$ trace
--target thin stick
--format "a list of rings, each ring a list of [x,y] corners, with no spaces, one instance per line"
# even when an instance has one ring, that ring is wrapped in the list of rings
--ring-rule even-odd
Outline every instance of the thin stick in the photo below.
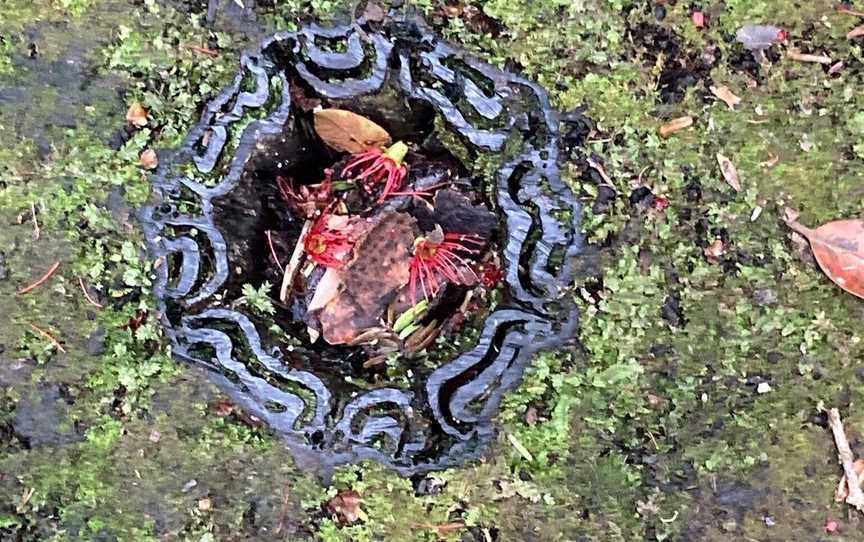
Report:
[[[103,305],[95,301],[90,295],[84,283],[83,278],[79,276],[78,279],[80,287],[83,292],[85,297],[90,304],[98,308],[103,308]]]
[[[860,17],[864,17],[864,12],[850,9],[839,5],[836,9],[837,12],[841,14],[845,14]]]
[[[413,523],[410,527],[417,529],[437,530],[439,533],[462,529],[466,528],[465,522],[457,521],[438,525],[427,523]]]
[[[46,331],[31,323],[27,323],[31,328],[39,334],[50,341],[61,353],[66,353],[66,351],[57,339],[50,334]]]
[[[56,272],[62,262],[56,261],[52,266],[42,277],[35,282],[18,291],[17,294],[20,295],[26,294],[42,285]]]
[[[267,237],[269,248],[272,256],[280,271],[284,274],[284,267],[281,263],[275,251],[270,230],[267,230],[265,233]]]
[[[594,169],[598,172],[605,183],[609,187],[617,194],[619,191],[614,183],[603,167],[600,164],[589,157],[586,161],[589,166]]]
[[[862,492],[859,479],[853,465],[854,457],[847,439],[840,415],[838,409],[833,408],[828,411],[828,421],[833,434],[838,453],[838,458],[843,467],[846,478],[849,491],[846,502],[860,511],[864,511],[864,492]]]
[[[306,220],[304,224],[287,267],[283,275],[283,279],[280,290],[280,301],[284,303],[286,302],[298,269],[300,265],[304,251],[304,245],[305,239],[312,225],[312,220]]]
[[[198,53],[206,55],[212,58],[216,58],[220,55],[218,52],[208,48],[192,44],[181,44],[181,47],[191,50]]]
[[[31,213],[34,226],[34,236],[35,240],[39,240],[41,236],[41,232],[36,213],[35,203],[31,202],[30,205],[31,209]]]
[[[802,62],[825,64],[832,64],[833,60],[829,57],[824,55],[818,55],[802,53],[796,50],[788,50],[785,56],[791,60]]]

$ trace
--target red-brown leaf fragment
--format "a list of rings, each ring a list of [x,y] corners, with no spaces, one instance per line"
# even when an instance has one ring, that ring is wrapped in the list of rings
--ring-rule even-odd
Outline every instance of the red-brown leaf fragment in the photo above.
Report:
[[[364,515],[360,506],[362,502],[360,495],[356,491],[350,490],[342,491],[328,501],[327,506],[328,511],[335,516],[341,524],[353,524]]]
[[[852,219],[832,221],[815,229],[811,229],[797,222],[794,211],[786,210],[786,225],[806,238],[820,267],[830,279],[842,289],[864,300],[864,220]]]

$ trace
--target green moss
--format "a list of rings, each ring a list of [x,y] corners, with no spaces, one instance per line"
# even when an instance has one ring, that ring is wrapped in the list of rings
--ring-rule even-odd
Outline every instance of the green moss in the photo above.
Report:
[[[855,361],[864,356],[859,327],[864,308],[799,257],[780,218],[785,204],[801,208],[806,224],[855,215],[861,208],[861,73],[850,68],[828,78],[819,66],[782,60],[754,77],[738,69],[743,50],[729,37],[743,23],[775,23],[790,29],[793,45],[854,64],[862,59],[860,46],[844,37],[855,21],[834,13],[831,3],[727,1],[706,6],[708,29],[693,29],[688,3],[678,2],[659,23],[642,3],[618,1],[471,2],[501,25],[498,37],[475,34],[461,17],[437,18],[440,31],[500,65],[515,63],[546,86],[562,110],[585,104],[598,129],[588,140],[620,193],[605,209],[590,210],[594,187],[573,162],[565,165],[566,178],[586,201],[588,237],[608,247],[601,251],[602,279],[581,279],[570,293],[584,313],[579,348],[539,355],[519,389],[506,398],[499,420],[502,435],[482,463],[433,475],[444,486],[440,495],[415,496],[411,482],[371,463],[340,469],[329,487],[297,471],[286,449],[271,435],[215,408],[203,375],[172,362],[153,316],[134,332],[126,324],[142,311],[154,311],[149,291],[153,264],[142,259],[141,237],[131,219],[103,205],[110,192],[121,187],[132,206],[148,198],[147,176],[136,163],[142,149],[176,146],[206,103],[234,73],[243,35],[207,29],[201,8],[184,14],[167,2],[130,6],[110,1],[7,1],[0,4],[0,78],[33,98],[4,108],[0,120],[0,241],[13,275],[0,285],[1,343],[32,370],[25,383],[0,391],[0,429],[14,422],[16,406],[32,385],[62,384],[73,398],[61,425],[80,430],[81,442],[21,452],[13,441],[0,448],[0,479],[0,536],[14,531],[26,540],[89,540],[114,534],[119,540],[229,540],[239,535],[266,540],[280,523],[290,539],[415,541],[498,535],[498,540],[710,540],[819,537],[826,517],[844,517],[830,497],[839,474],[830,437],[820,425],[819,407],[861,403]],[[656,78],[679,59],[660,58],[634,29],[644,24],[680,35],[683,56],[695,59],[715,44],[720,61],[677,102],[662,102]],[[52,126],[71,106],[38,63],[65,59],[71,48],[104,80],[129,89],[126,95],[82,93],[74,105],[75,128]],[[345,2],[283,2],[264,14],[269,25],[287,29],[303,17],[338,18]],[[133,100],[146,104],[152,121],[117,152],[105,143]],[[360,492],[365,519],[345,527],[326,511],[326,501],[343,488]],[[666,212],[632,206],[626,196],[639,183],[670,199]],[[735,162],[745,189],[737,195],[723,182],[714,157],[719,151]],[[663,141],[655,132],[669,117],[693,115],[696,125]],[[63,263],[55,278],[26,297],[13,294],[59,259]],[[732,111],[709,96],[708,84],[726,84],[744,101]],[[728,487],[743,487],[759,496],[749,509],[721,498]],[[668,296],[679,299],[685,320],[673,326],[659,316]],[[717,235],[728,237],[727,255],[711,262],[702,251]],[[222,52],[215,60],[178,45],[216,40]],[[33,29],[46,34],[36,60],[27,59],[25,34]],[[87,337],[99,328],[105,332],[104,355],[86,355]],[[81,295],[79,276],[107,308],[97,311]],[[50,330],[69,351],[65,355],[28,324]],[[42,238],[34,242],[30,203],[38,209]],[[850,429],[863,423],[853,408],[845,408]],[[466,528],[439,532],[433,527],[457,522]],[[418,7],[434,16],[438,4],[420,1]],[[492,161],[480,160],[476,172],[488,174]]]

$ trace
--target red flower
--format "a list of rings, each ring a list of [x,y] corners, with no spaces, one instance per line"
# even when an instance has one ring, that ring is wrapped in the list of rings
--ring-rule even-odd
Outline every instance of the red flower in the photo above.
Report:
[[[408,167],[402,162],[409,148],[402,142],[397,142],[385,150],[378,148],[372,148],[362,153],[357,154],[347,163],[342,172],[342,176],[359,180],[365,183],[367,191],[371,191],[375,184],[386,183],[378,201],[379,203],[388,197],[399,192],[408,174]]]
[[[660,195],[656,195],[653,204],[654,209],[659,212],[664,212],[669,206],[669,201],[667,197]]]
[[[309,230],[304,240],[304,248],[309,257],[316,263],[325,267],[340,268],[346,263],[346,257],[353,247],[353,241],[344,229],[338,229],[333,225],[334,217],[327,212],[323,212]]]
[[[409,292],[412,303],[416,304],[416,292],[418,279],[425,298],[436,295],[442,285],[439,276],[454,283],[463,283],[461,275],[468,273],[478,278],[466,258],[479,253],[479,249],[468,246],[480,247],[485,243],[478,235],[470,234],[446,233],[440,243],[426,238],[418,238],[414,244],[414,253],[410,265]]]

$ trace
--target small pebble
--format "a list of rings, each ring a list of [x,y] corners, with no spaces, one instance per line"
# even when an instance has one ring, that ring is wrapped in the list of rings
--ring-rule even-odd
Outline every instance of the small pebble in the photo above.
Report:
[[[764,394],[768,393],[772,391],[772,387],[766,382],[762,382],[757,385],[756,392],[759,394]]]

